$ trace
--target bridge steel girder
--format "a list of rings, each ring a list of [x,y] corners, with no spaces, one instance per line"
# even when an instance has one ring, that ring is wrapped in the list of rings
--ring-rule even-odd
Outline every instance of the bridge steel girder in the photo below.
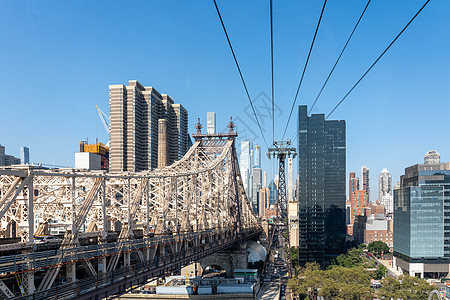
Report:
[[[30,243],[33,239],[34,225],[33,218],[38,219],[39,228],[53,228],[57,226],[65,230],[66,234],[56,257],[52,264],[43,267],[48,269],[47,274],[41,282],[38,291],[50,289],[62,265],[81,261],[89,274],[99,276],[118,267],[118,261],[125,251],[135,252],[142,264],[155,259],[167,252],[177,253],[192,245],[199,248],[208,240],[217,243],[223,232],[230,232],[238,237],[240,233],[260,227],[247,199],[242,182],[236,155],[234,135],[227,137],[198,139],[182,159],[167,167],[151,171],[108,173],[102,171],[88,172],[71,169],[45,170],[30,166],[26,168],[0,167],[0,209],[3,213],[0,219],[0,237],[9,237],[10,225],[15,222],[18,236],[26,237],[21,244],[7,245],[10,249],[30,249]],[[110,253],[99,251],[98,275],[92,263],[92,257],[68,261],[63,256],[69,249],[80,247],[78,238],[82,236],[99,236],[99,243],[106,243],[106,235],[112,231],[120,231],[119,240],[115,249]],[[133,230],[143,230],[145,244],[152,232],[164,236],[170,236],[192,232],[213,231],[218,234],[206,235],[198,240],[184,241],[168,244],[169,248],[158,245],[148,245],[138,251],[127,248],[134,239]],[[12,275],[14,271],[6,273]]]

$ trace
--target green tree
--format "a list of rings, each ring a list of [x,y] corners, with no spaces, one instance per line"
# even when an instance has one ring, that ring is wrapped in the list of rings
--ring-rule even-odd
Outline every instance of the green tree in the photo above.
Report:
[[[369,245],[367,246],[367,250],[372,253],[379,257],[383,251],[383,253],[388,253],[390,249],[389,250],[389,246],[385,243],[381,241],[376,241],[369,243]]]
[[[331,265],[334,266],[341,266],[349,268],[360,266],[366,261],[361,255],[362,254],[362,250],[355,248],[353,248],[348,251],[347,255],[342,254],[338,256],[331,261]]]
[[[380,264],[379,264],[377,269],[374,274],[374,279],[379,280],[383,278],[386,274],[387,273],[387,269],[384,265]]]
[[[315,294],[326,299],[336,299],[340,300],[349,299],[359,299],[366,300],[373,298],[373,292],[370,288],[371,273],[366,270],[361,266],[348,268],[336,265],[326,270],[320,270],[319,264],[307,264],[304,268],[300,268],[297,276],[292,278],[288,283],[290,287],[304,298],[309,297],[311,300]]]
[[[392,298],[394,299],[401,298],[399,299],[418,300],[427,299],[429,294],[436,288],[431,286],[423,279],[416,277],[411,277],[408,275],[401,275],[398,280],[391,277],[386,277],[381,281],[382,286],[379,291],[379,295],[383,298],[388,299]]]

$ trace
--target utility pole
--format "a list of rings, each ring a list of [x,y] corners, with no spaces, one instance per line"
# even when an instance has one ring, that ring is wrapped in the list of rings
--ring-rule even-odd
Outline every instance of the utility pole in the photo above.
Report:
[[[286,158],[293,158],[297,155],[296,148],[291,146],[290,139],[285,141],[274,141],[273,146],[268,149],[267,155],[269,159],[274,158],[278,159],[279,163],[279,180],[277,208],[279,214],[279,218],[276,223],[276,226],[279,227],[281,233],[284,234],[288,244],[288,251],[287,255],[288,259],[287,266],[289,274],[289,277],[292,277],[293,272],[291,258],[289,236],[288,204],[288,202],[286,191],[286,185],[285,166]]]

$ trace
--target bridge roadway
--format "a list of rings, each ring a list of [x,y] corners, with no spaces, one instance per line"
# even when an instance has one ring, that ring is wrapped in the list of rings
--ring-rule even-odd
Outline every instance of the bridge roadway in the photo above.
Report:
[[[191,262],[214,253],[234,246],[245,240],[256,237],[260,234],[261,230],[258,226],[257,228],[244,230],[240,236],[231,231],[216,231],[210,230],[167,236],[156,237],[126,242],[120,251],[116,243],[110,243],[47,251],[38,252],[0,257],[0,273],[18,273],[39,270],[75,262],[107,256],[110,257],[122,253],[129,253],[147,250],[164,245],[174,245],[178,243],[192,242],[193,246],[178,252],[156,256],[150,260],[137,263],[126,267],[103,273],[99,272],[97,276],[84,278],[78,281],[57,286],[25,296],[15,298],[18,299],[100,299],[123,292],[132,286],[146,282],[148,279],[164,275],[177,270]]]

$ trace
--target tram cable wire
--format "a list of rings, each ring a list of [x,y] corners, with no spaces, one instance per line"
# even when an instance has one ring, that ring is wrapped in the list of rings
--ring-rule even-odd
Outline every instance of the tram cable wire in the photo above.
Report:
[[[409,26],[414,20],[421,12],[430,1],[431,0],[427,0],[423,5],[406,25],[392,41],[387,47],[374,62],[366,71],[347,93],[337,104],[331,111],[327,116],[326,119],[328,119],[341,104],[346,100],[348,96],[364,78],[378,62],[390,48],[397,40]]]
[[[237,68],[242,82],[248,99],[250,104],[256,121],[260,131],[262,135],[262,137],[267,148],[269,147],[262,129],[258,118],[252,101],[246,84],[242,73],[237,59],[234,51],[228,34],[218,7],[216,0],[213,0],[217,13],[219,18],[228,43],[230,49],[232,54]]]
[[[270,25],[271,45],[271,87],[272,107],[272,115],[273,143],[274,145],[275,139],[275,133],[274,128],[275,128],[274,124],[275,124],[274,103],[274,74],[273,53],[273,0],[270,0]]]
[[[379,61],[390,48],[398,39],[427,5],[431,0],[427,0],[410,20],[404,27],[391,42],[385,49],[371,65],[363,74],[359,79],[352,87],[327,115],[324,119],[324,121],[328,119],[336,110],[347,98],[350,94],[364,78],[372,69]],[[297,139],[298,138],[300,127],[296,134],[296,136],[293,140]],[[321,126],[323,122],[320,122],[322,123],[318,125],[315,130],[316,130]]]
[[[372,0],[368,0],[368,1],[363,10],[353,29],[346,42],[344,46],[334,64],[320,90],[311,106],[307,115],[310,116],[317,102],[332,75],[342,56],[346,49],[356,30],[366,11],[371,1]],[[297,132],[294,136],[292,140],[293,141],[297,138],[298,132]],[[300,128],[302,128],[306,119],[302,122]]]
[[[321,88],[312,105],[309,111],[308,115],[310,115],[317,102],[323,91],[328,82],[336,67],[340,60],[357,28],[367,9],[371,1],[372,0],[368,0],[368,1],[358,20],[353,29],[345,44],[336,61],[326,79]]]
[[[324,1],[320,16],[318,20],[314,35],[308,54],[302,73],[298,87],[296,93],[290,112],[286,126],[283,133],[282,140],[284,139],[290,120],[297,100],[298,94],[302,84],[303,80],[308,64],[312,51],[318,31],[318,30],[320,26],[323,14],[326,6],[327,0],[324,0]]]

